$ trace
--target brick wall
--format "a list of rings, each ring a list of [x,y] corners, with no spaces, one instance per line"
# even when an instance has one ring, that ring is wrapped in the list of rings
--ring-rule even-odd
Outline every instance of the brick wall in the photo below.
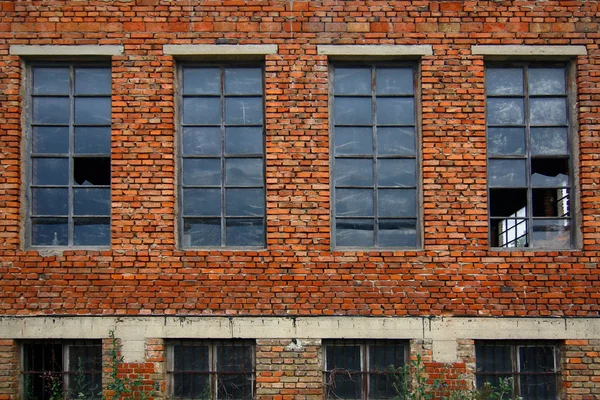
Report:
[[[588,400],[597,399],[600,395],[600,388],[598,383],[600,379],[597,372],[599,367],[600,340],[567,340],[564,345],[563,364],[563,389],[565,398],[576,400]]]
[[[0,340],[0,399],[5,400],[12,400],[18,398],[18,379],[19,359],[16,342],[13,340]]]

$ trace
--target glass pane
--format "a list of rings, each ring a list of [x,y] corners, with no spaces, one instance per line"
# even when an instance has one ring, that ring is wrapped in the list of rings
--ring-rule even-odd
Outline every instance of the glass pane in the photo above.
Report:
[[[533,211],[533,217],[569,217],[570,213],[569,206],[569,191],[565,188],[550,188],[546,189],[532,189]]]
[[[221,130],[217,127],[183,127],[183,155],[221,155]]]
[[[414,98],[386,98],[378,97],[376,101],[377,113],[376,111],[378,125],[415,125],[414,104]]]
[[[263,132],[261,127],[228,127],[226,130],[226,141],[225,148],[226,154],[263,154]]]
[[[534,99],[530,99],[530,121],[532,125],[567,125],[567,106],[565,98],[536,98]]]
[[[378,212],[380,217],[416,217],[417,208],[416,207],[416,190],[412,189],[380,189],[378,192]]]
[[[229,343],[225,343],[216,347],[217,353],[217,370],[224,372],[237,372],[248,371],[252,369],[253,348],[250,346],[243,346],[234,342]]]
[[[566,94],[566,76],[564,68],[529,68],[529,95],[557,95]]]
[[[545,248],[571,248],[571,224],[569,219],[534,219],[533,224],[533,239],[532,247]]]
[[[103,218],[74,218],[74,245],[105,246],[110,245],[110,220]]]
[[[202,216],[221,216],[221,193],[220,189],[183,189],[183,211],[185,216],[197,215]]]
[[[373,186],[373,159],[336,159],[335,170],[335,186]]]
[[[488,182],[489,186],[504,187],[521,187],[526,186],[526,165],[525,160],[488,160]]]
[[[348,219],[336,219],[336,246],[371,247],[374,245],[374,220]]]
[[[336,216],[368,216],[372,217],[374,215],[373,204],[373,189],[336,189],[335,194],[336,198],[335,202],[336,208]]]
[[[486,93],[489,95],[518,95],[523,94],[523,68],[487,68],[486,73]]]
[[[476,362],[476,370],[484,373],[489,372],[511,372],[513,368],[512,366],[511,347],[506,345],[476,344],[476,354],[475,358]]]
[[[111,95],[111,68],[75,68],[75,94],[96,94]]]
[[[414,93],[414,87],[413,68],[378,68],[376,71],[376,94],[411,95]]]
[[[336,97],[334,100],[334,118],[335,124],[342,125],[368,125],[372,124],[372,117],[371,98],[354,98]]]
[[[220,186],[221,182],[221,159],[193,159],[185,158],[183,161],[183,184],[188,186],[190,185],[205,186],[209,185]]]
[[[91,158],[80,157],[74,159],[74,183],[80,185],[110,185],[111,177],[111,167],[110,158],[105,157]]]
[[[68,215],[68,189],[46,188],[32,188],[32,215]]]
[[[416,186],[416,168],[414,159],[378,159],[378,186]]]
[[[531,128],[531,151],[532,155],[568,155],[567,132],[567,128]]]
[[[264,245],[264,224],[263,219],[236,219],[228,218],[226,221],[226,246],[260,246]]]
[[[377,150],[379,155],[416,155],[415,138],[415,129],[408,127],[397,128],[393,127],[377,127]]]
[[[356,155],[358,154],[371,155],[373,147],[373,133],[372,128],[360,127],[335,127],[334,137],[335,135],[335,155]]]
[[[185,97],[183,100],[183,123],[186,124],[211,125],[219,125],[221,122],[221,105],[220,98],[208,97]]]
[[[254,94],[261,95],[263,86],[262,81],[262,70],[259,68],[225,68],[225,94]]]
[[[220,374],[218,377],[218,399],[223,400],[251,400],[255,398],[252,393],[253,383],[254,378],[252,374]]]
[[[417,247],[417,235],[416,220],[379,220],[379,246],[386,247]]]
[[[551,375],[547,376],[541,375],[520,375],[520,384],[521,390],[520,395],[523,400],[556,399],[558,398],[557,387],[557,375]]]
[[[107,97],[95,98],[84,98],[75,98],[75,124],[87,124],[94,125],[99,124],[106,125],[110,125],[111,121],[111,99]]]
[[[568,159],[537,159],[532,159],[531,165],[532,173],[531,181],[533,187],[555,187],[568,186],[569,182],[569,176]]]
[[[194,246],[218,246],[221,242],[221,223],[220,219],[208,219],[186,218],[184,220],[183,241],[183,246],[187,247]]]
[[[231,98],[226,98],[225,115],[225,120],[227,124],[242,125],[260,125],[263,121],[263,102],[261,97],[235,97]]]
[[[32,163],[32,169],[33,185],[68,185],[69,181],[69,160],[66,158],[33,158]]]
[[[521,155],[525,154],[525,130],[522,128],[512,128],[504,127],[500,128],[494,127],[489,127],[487,130],[487,137],[488,153],[491,155]]]
[[[369,95],[371,94],[371,68],[336,68],[334,71],[334,95],[354,95],[358,94]]]
[[[180,374],[175,373],[173,377],[174,393],[176,398],[195,399],[211,399],[211,391],[209,381],[209,376],[205,374],[200,375]]]
[[[110,189],[106,188],[74,188],[74,215],[90,215],[103,216],[110,215],[110,208],[111,204],[110,197]]]
[[[220,68],[183,68],[183,94],[219,94],[221,91],[220,84],[221,86],[220,72]]]
[[[225,215],[230,216],[263,216],[265,208],[265,197],[263,189],[227,189],[225,193],[226,197],[226,210]]]
[[[111,127],[75,127],[75,153],[82,154],[111,154]]]
[[[225,183],[229,186],[263,186],[264,181],[263,176],[263,163],[262,159],[246,158],[241,158],[237,159],[225,159]]]
[[[550,346],[521,346],[518,348],[519,354],[519,371],[525,375],[520,375],[521,393],[525,399],[552,399],[556,398],[557,382],[557,376],[552,374],[550,375],[540,375],[546,373],[552,373],[556,371],[554,348]]]
[[[60,218],[52,219],[32,218],[32,245],[62,246],[66,246],[68,242],[67,219],[58,219]]]
[[[326,345],[326,370],[329,371],[337,369],[352,371],[360,371],[361,369],[360,346],[356,345],[345,345],[341,343],[338,345]]]
[[[69,127],[37,126],[33,128],[33,134],[32,147],[33,153],[69,153]]]
[[[487,121],[488,125],[522,125],[524,122],[524,110],[523,99],[519,98],[487,98]]]
[[[61,124],[65,125],[69,124],[70,116],[70,103],[69,98],[45,97],[35,97],[33,100],[33,124]]]
[[[33,70],[33,94],[40,95],[68,95],[70,90],[70,75],[69,68],[51,67],[35,67]]]

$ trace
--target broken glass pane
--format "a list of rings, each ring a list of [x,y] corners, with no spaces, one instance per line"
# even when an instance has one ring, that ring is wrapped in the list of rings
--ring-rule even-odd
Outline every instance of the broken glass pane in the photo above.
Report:
[[[264,181],[263,176],[263,163],[262,159],[246,158],[232,158],[225,160],[225,184],[229,186],[262,186]]]
[[[94,215],[99,216],[106,215],[110,215],[110,208],[111,204],[110,199],[110,188],[74,188],[74,198],[73,202],[74,212],[75,215]]]
[[[525,154],[525,128],[495,127],[489,127],[487,130],[487,135],[488,153],[491,155],[521,155]]]
[[[32,165],[33,185],[68,185],[69,181],[69,160],[66,158],[34,158],[32,161]]]
[[[371,98],[336,97],[334,101],[334,116],[335,124],[340,125],[372,125],[372,119]]]
[[[335,193],[336,197],[336,216],[374,216],[373,203],[374,203],[373,196],[373,189],[336,189]]]
[[[209,125],[220,125],[221,121],[221,105],[220,98],[216,97],[185,97],[183,100],[183,123],[186,124]]]
[[[336,68],[334,74],[334,95],[370,95],[372,90],[371,88],[372,84],[371,72],[371,68]]]
[[[416,217],[416,190],[412,189],[380,189],[378,192],[378,212],[380,217]]]
[[[401,186],[405,187],[416,186],[416,167],[414,159],[378,159],[378,169],[377,173],[378,181],[378,186]]]
[[[35,67],[33,70],[33,94],[38,95],[68,95],[70,86],[70,75],[69,68],[47,67]]]
[[[414,87],[413,68],[378,68],[376,71],[376,92],[379,96],[381,94],[406,95],[412,95],[414,92]]]
[[[378,97],[376,101],[377,113],[376,111],[378,125],[415,125],[414,104],[414,98],[394,98]]]
[[[226,98],[225,115],[225,121],[227,124],[242,125],[258,125],[262,124],[263,118],[263,107],[262,98],[258,97],[232,97]]]
[[[519,211],[526,208],[527,204],[527,189],[490,189],[490,216],[495,217],[508,217],[512,215],[516,215]]]
[[[383,247],[415,247],[417,244],[417,235],[416,220],[411,219],[409,220],[400,220],[387,219],[379,221],[379,245]]]
[[[111,95],[111,68],[75,68],[75,94],[98,95]]]
[[[533,213],[533,217],[569,217],[569,202],[568,189],[564,188],[559,189],[555,188],[550,188],[546,189],[532,189]]]
[[[221,132],[219,127],[183,127],[183,155],[219,155],[221,152]]]
[[[265,202],[264,189],[253,189],[227,189],[225,193],[226,205],[225,215],[230,216],[263,216],[264,214]]]
[[[523,76],[523,68],[487,68],[486,73],[486,93],[489,95],[519,95],[523,94],[524,81]]]
[[[206,158],[195,159],[185,158],[183,161],[183,184],[187,186],[192,185],[200,186],[215,185],[217,186],[221,184],[221,160],[213,158]]]
[[[37,215],[68,215],[68,188],[32,188],[32,214]]]
[[[566,94],[566,76],[564,68],[529,68],[529,95],[559,95]]]
[[[524,122],[524,104],[522,98],[487,98],[487,117],[488,125],[522,125]]]
[[[183,68],[183,90],[184,94],[218,94],[221,92],[220,81],[220,68]]]
[[[82,154],[110,154],[111,150],[111,127],[76,127],[74,132],[75,136],[75,153]]]
[[[336,246],[346,246],[361,247],[359,246],[372,247],[374,244],[374,220],[350,219],[338,219],[336,221]]]
[[[68,222],[66,218],[32,218],[32,245],[63,246],[68,244],[67,222]]]
[[[95,158],[79,157],[74,159],[74,183],[80,185],[110,185],[111,179],[111,169],[110,158],[101,157]]]
[[[110,244],[110,220],[103,218],[74,218],[74,228],[73,237],[74,245],[78,245],[85,246],[83,245],[96,246],[105,246]]]
[[[337,159],[335,169],[335,186],[373,186],[373,163],[372,159]]]
[[[225,150],[226,154],[263,154],[263,132],[261,127],[226,127],[226,139]]]
[[[221,224],[219,219],[210,219],[184,218],[183,246],[217,246],[220,244],[221,236]]]
[[[65,125],[69,124],[70,110],[70,102],[68,97],[35,97],[33,100],[33,124],[58,124]]]
[[[530,101],[530,121],[532,125],[567,125],[567,107],[565,98],[532,98]]]
[[[371,155],[373,147],[373,131],[371,127],[335,127],[334,135],[335,137],[335,155]]]
[[[546,159],[534,158],[531,162],[532,178],[531,176],[532,186],[537,187],[555,187],[568,186],[569,178],[568,159]]]
[[[571,234],[570,219],[534,219],[533,224],[533,246],[543,248],[569,248],[571,245]]]
[[[416,155],[415,136],[415,129],[411,127],[377,127],[377,150],[379,155]]]
[[[226,246],[261,246],[264,242],[264,232],[263,219],[244,219],[226,218]]]
[[[526,160],[505,160],[493,159],[488,161],[488,178],[489,186],[502,187],[521,187],[526,186]]]
[[[220,189],[183,189],[183,195],[184,215],[189,216],[193,215],[204,216],[220,216],[221,212],[221,193]]]
[[[111,121],[111,99],[108,97],[81,97],[79,98],[75,98],[75,108],[74,112],[75,118],[75,124],[82,125],[110,125]]]
[[[531,128],[531,151],[532,155],[568,155],[567,134],[567,128]]]
[[[69,153],[69,127],[41,126],[35,126],[33,129],[33,134],[32,147],[33,153]]]
[[[262,81],[262,70],[259,68],[225,68],[225,94],[243,94],[250,95],[254,94],[261,95],[263,86]]]

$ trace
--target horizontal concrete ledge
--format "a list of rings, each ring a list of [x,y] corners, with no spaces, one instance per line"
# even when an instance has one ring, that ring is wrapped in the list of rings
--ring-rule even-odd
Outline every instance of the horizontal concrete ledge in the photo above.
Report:
[[[522,57],[529,56],[563,56],[571,57],[587,55],[587,50],[585,46],[549,46],[521,45],[475,45],[471,47],[472,55],[497,56],[518,56]]]
[[[231,55],[260,55],[277,54],[278,50],[278,45],[200,45],[163,45],[163,54],[177,56],[212,55],[216,56]]]
[[[11,45],[9,50],[11,55],[24,56],[113,56],[122,55],[124,51],[123,46],[119,45]]]
[[[433,54],[432,45],[317,45],[317,54],[321,55],[336,56],[425,56]]]

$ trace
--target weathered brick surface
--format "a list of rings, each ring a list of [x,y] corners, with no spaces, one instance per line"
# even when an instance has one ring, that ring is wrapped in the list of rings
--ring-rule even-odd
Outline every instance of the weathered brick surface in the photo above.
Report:
[[[18,394],[19,366],[19,359],[17,346],[15,340],[0,340],[0,400],[15,400],[19,398]]]
[[[563,391],[566,398],[574,400],[590,400],[600,398],[600,376],[598,371],[600,370],[600,340],[569,340],[565,341],[563,356]]]

